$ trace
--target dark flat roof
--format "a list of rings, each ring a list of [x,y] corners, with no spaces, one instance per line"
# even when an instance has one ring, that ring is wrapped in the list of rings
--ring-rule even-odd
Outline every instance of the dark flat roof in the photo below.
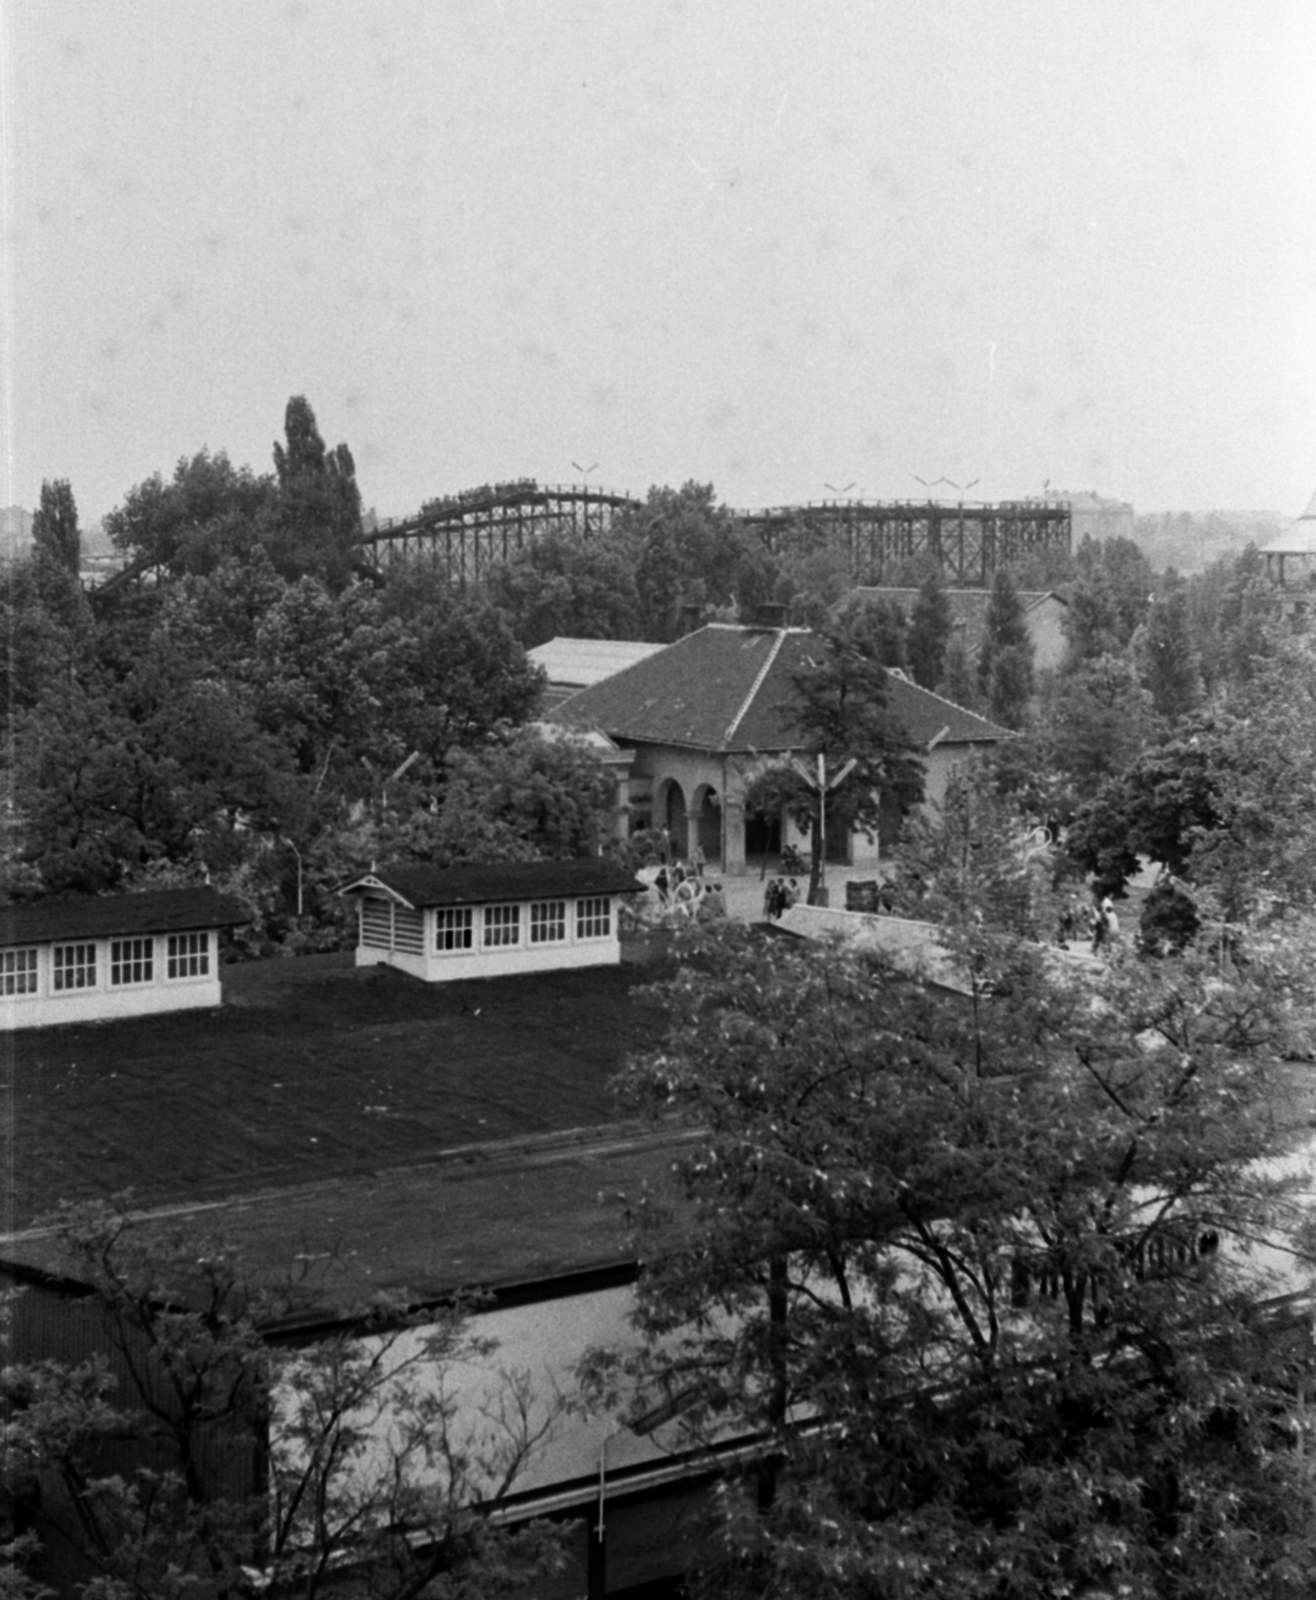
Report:
[[[363,1303],[377,1290],[406,1291],[414,1302],[432,1300],[465,1288],[494,1289],[619,1268],[634,1260],[627,1248],[627,1208],[648,1191],[665,1189],[673,1163],[688,1146],[688,1135],[620,1123],[453,1151],[420,1165],[240,1196],[214,1205],[154,1208],[142,1215],[142,1227],[172,1241],[182,1229],[239,1246],[253,1282],[278,1284],[302,1277],[298,1296],[308,1317]],[[49,1232],[34,1230],[0,1238],[0,1263],[57,1273],[69,1270]]]
[[[61,897],[0,907],[0,945],[34,944],[60,939],[93,938],[227,927],[248,922],[249,914],[239,901],[204,886],[108,896]]]
[[[669,970],[663,941],[624,945],[621,965],[429,984],[384,965],[355,967],[351,953],[238,963],[223,968],[222,1007],[20,1031],[0,1041],[0,1232],[23,1229],[61,1200],[104,1197],[130,1188],[144,1208],[199,1203],[328,1180],[344,1184],[388,1170],[432,1161],[438,1152],[487,1140],[523,1139],[604,1123],[617,1114],[608,1084],[630,1054],[655,1044],[662,1021],[644,986]]]
[[[345,895],[369,887],[372,880],[392,890],[413,907],[423,907],[528,900],[560,895],[597,895],[640,892],[645,888],[630,872],[605,859],[591,858],[580,860],[477,864],[445,868],[400,863],[384,865],[347,882],[339,892]]]

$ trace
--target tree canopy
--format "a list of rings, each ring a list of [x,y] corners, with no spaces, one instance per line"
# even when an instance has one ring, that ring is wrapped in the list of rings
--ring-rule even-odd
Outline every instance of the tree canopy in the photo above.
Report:
[[[1001,567],[996,572],[986,614],[984,633],[978,656],[977,671],[979,692],[993,720],[1006,727],[1017,728],[1022,725],[1033,690],[1033,645],[1026,626],[1022,604],[1007,571]]]
[[[721,1543],[696,1592],[720,1595],[1034,1597],[1109,1592],[1149,1599],[1303,1595],[1315,1577],[1311,1480],[1295,1441],[1313,1361],[1306,1318],[1265,1309],[1277,1285],[1248,1253],[1259,1237],[1285,1238],[1293,1223],[1272,1168],[1271,1065],[1293,1040],[1292,984],[1306,985],[1306,955],[1262,941],[1230,957],[1118,966],[1096,982],[1065,978],[1039,948],[972,923],[944,931],[963,980],[960,995],[922,986],[875,958],[727,929],[710,939],[662,991],[669,1029],[655,1051],[631,1063],[622,1082],[630,1104],[691,1126],[693,1145],[677,1169],[678,1208],[654,1194],[639,1204],[640,1327],[651,1341],[631,1369],[645,1407],[682,1415],[695,1439],[723,1435],[732,1419],[764,1433],[762,1453],[719,1500]],[[606,1390],[616,1358],[601,1354],[591,1370]]]
[[[881,660],[880,625],[863,608],[827,625],[819,632],[820,654],[791,676],[793,700],[788,713],[798,733],[802,763],[768,764],[753,780],[744,799],[749,810],[785,808],[812,839],[810,903],[817,901],[825,851],[824,829],[841,833],[863,828],[873,834],[923,797],[923,770],[908,736],[888,707],[888,674]]]

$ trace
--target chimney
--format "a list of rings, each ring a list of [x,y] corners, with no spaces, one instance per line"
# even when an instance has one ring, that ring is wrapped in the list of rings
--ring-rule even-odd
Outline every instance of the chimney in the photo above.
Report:
[[[761,602],[756,608],[752,625],[761,628],[784,628],[787,624],[787,607],[783,602]]]

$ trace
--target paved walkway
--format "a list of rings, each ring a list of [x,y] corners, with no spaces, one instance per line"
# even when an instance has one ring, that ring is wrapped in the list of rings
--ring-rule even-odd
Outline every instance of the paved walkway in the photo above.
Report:
[[[767,884],[771,877],[783,875],[769,871],[765,877],[756,869],[741,875],[721,876],[714,867],[707,872],[708,879],[722,883],[729,917],[747,921],[762,920],[764,916],[764,897]],[[871,881],[880,875],[878,868],[859,868],[843,865],[831,865],[826,870],[824,879],[829,892],[829,903],[844,909],[847,881]],[[801,901],[806,897],[808,885],[808,875],[806,871],[796,877]]]

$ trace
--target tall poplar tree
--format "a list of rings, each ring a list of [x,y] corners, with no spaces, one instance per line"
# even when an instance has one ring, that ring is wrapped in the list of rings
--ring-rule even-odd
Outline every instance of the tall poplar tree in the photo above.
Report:
[[[42,482],[39,507],[34,515],[32,529],[35,553],[76,577],[79,570],[81,555],[81,541],[76,504],[68,479]]]
[[[924,688],[935,690],[945,678],[947,651],[951,636],[953,621],[950,603],[939,572],[932,571],[922,585],[911,612],[906,652],[909,667],[917,683]]]
[[[1149,607],[1148,621],[1139,642],[1143,668],[1143,681],[1159,714],[1172,718],[1180,717],[1195,709],[1201,698],[1202,684],[1194,647],[1186,593],[1178,587]]]
[[[301,395],[290,397],[285,412],[286,444],[274,443],[274,461],[278,485],[278,503],[268,544],[274,565],[288,577],[319,576],[333,589],[341,589],[351,578],[355,549],[361,537],[361,501],[352,454],[344,442],[328,450],[321,435],[309,401]]]
[[[985,634],[979,651],[978,668],[979,689],[993,718],[1007,727],[1018,728],[1022,724],[1033,688],[1033,647],[1027,631],[1022,604],[1007,573],[997,569],[987,610]]]

